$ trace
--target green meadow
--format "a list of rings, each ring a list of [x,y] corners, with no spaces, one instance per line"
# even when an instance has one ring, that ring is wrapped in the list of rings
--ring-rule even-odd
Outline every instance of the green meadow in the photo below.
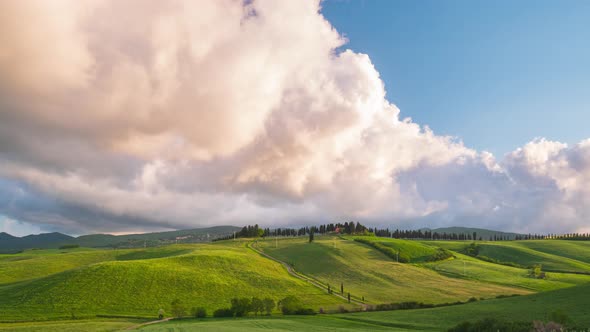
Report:
[[[436,331],[445,330],[461,322],[491,317],[514,321],[550,320],[552,312],[566,311],[572,326],[590,328],[590,246],[585,242],[556,240],[502,241],[477,241],[479,251],[476,257],[464,254],[471,241],[417,241],[370,237],[364,237],[410,257],[410,263],[399,263],[368,244],[354,241],[355,237],[323,236],[317,235],[312,243],[305,237],[227,240],[206,244],[186,244],[137,249],[67,249],[27,250],[20,253],[0,255],[0,331],[117,331],[156,319],[158,309],[164,309],[166,317],[171,317],[171,301],[180,300],[186,308],[202,307],[207,310],[208,318],[175,320],[138,327],[141,331],[290,331],[417,330]],[[241,318],[211,318],[214,309],[228,308],[233,297],[269,297],[277,301],[290,295],[297,296],[307,308],[330,313],[311,316],[283,316],[276,307],[271,316],[250,316]],[[370,308],[385,303],[418,302],[438,305],[460,302],[464,304],[422,309],[362,312],[361,302]],[[450,250],[454,257],[436,261],[429,259],[440,247]],[[544,279],[530,277],[530,267],[539,263],[546,274]],[[354,303],[327,293],[328,284],[334,293],[340,293],[340,285],[344,287],[344,298],[350,293]],[[291,275],[281,262],[286,264],[305,279]],[[257,249],[276,260],[260,255]]]

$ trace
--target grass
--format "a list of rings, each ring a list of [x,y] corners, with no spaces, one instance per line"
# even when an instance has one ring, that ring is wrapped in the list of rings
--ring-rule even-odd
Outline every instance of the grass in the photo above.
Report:
[[[170,303],[178,297],[188,308],[199,306],[205,307],[210,313],[216,309],[229,306],[230,299],[234,297],[271,297],[276,300],[295,293],[305,304],[316,310],[320,307],[336,307],[343,301],[289,275],[282,265],[262,257],[242,244],[222,245],[191,245],[177,246],[183,250],[192,248],[189,253],[161,258],[101,262],[22,282],[0,286],[0,310],[3,320],[20,319],[26,320],[77,317],[88,317],[98,314],[131,315],[154,317],[160,308],[169,311]],[[164,249],[173,253],[175,245]],[[68,254],[55,254],[67,260]]]
[[[529,270],[525,269],[486,262],[466,255],[455,253],[457,259],[426,263],[423,266],[430,268],[446,275],[458,278],[477,280],[483,282],[503,285],[520,287],[534,291],[546,291],[564,288],[582,284],[590,282],[590,275],[584,275],[549,272],[546,279],[529,278]]]
[[[275,248],[275,239],[269,239],[258,242],[257,246],[270,255],[290,264],[298,271],[316,279],[325,285],[330,284],[334,292],[340,292],[340,284],[344,282],[344,291],[359,299],[364,296],[367,303],[385,303],[411,301],[430,303],[438,303],[464,301],[472,297],[494,297],[500,294],[530,293],[525,289],[447,277],[429,269],[414,265],[397,263],[371,247],[351,240],[345,240],[335,237],[319,237],[312,243],[308,243],[306,238],[281,239],[278,243],[278,248]]]
[[[422,243],[417,241],[398,239],[394,239],[379,237],[357,236],[346,237],[349,239],[358,239],[380,244],[391,249],[408,258],[409,262],[414,263],[427,261],[435,254],[437,247]]]
[[[230,319],[218,320],[214,319],[175,321],[143,327],[140,331],[164,331],[168,332],[197,330],[202,331],[300,331],[324,331],[328,330],[349,331],[367,330],[376,331],[384,330],[395,331],[439,331],[448,329],[464,321],[473,321],[485,318],[495,318],[506,321],[520,321],[531,322],[535,320],[548,321],[552,312],[559,310],[565,311],[571,320],[571,325],[580,328],[590,328],[590,284],[570,288],[536,294],[532,295],[482,301],[461,305],[428,309],[370,312],[330,315],[321,315],[310,317],[283,317]]]
[[[16,323],[0,323],[0,331],[23,332],[77,332],[81,331],[90,332],[98,332],[119,331],[131,326],[139,324],[144,321],[133,319],[93,319],[91,320],[56,321]]]
[[[235,332],[252,331],[308,331],[312,332],[335,331],[391,331],[391,328],[364,322],[347,321],[327,315],[319,316],[298,316],[276,317],[245,318],[239,319],[207,319],[199,321],[193,320],[174,321],[142,327],[137,331],[154,332],[205,331]]]
[[[523,241],[479,241],[475,242],[479,245],[479,256],[485,256],[506,264],[514,264],[526,267],[538,264],[542,265],[543,269],[549,271],[556,271],[582,273],[590,273],[590,243],[585,243],[573,241],[557,240],[527,240]],[[421,241],[421,243],[439,246],[454,251],[461,251],[473,241]]]
[[[548,320],[552,312],[559,310],[564,311],[578,328],[590,328],[590,283],[579,286],[525,296],[509,298],[480,301],[463,305],[428,309],[400,311],[362,313],[345,315],[338,315],[343,318],[357,320],[355,321],[377,324],[406,324],[412,326],[416,329],[436,331],[444,330],[463,321],[473,321],[485,318],[497,318],[502,320],[519,321]]]
[[[429,309],[325,315],[306,317],[274,315],[270,317],[250,317],[239,319],[178,320],[141,327],[142,331],[186,331],[196,329],[207,331],[240,331],[410,330],[444,330],[463,321],[494,317],[506,320],[531,321],[537,319],[546,319],[551,312],[559,309],[567,313],[578,327],[590,328],[590,275],[568,273],[548,272],[546,280],[528,277],[528,269],[496,264],[459,253],[472,241],[419,241],[366,238],[409,255],[412,264],[400,264],[370,246],[344,238],[317,235],[314,243],[308,243],[307,237],[279,239],[277,248],[275,239],[258,240],[256,246],[268,254],[292,265],[297,270],[325,285],[330,284],[334,292],[340,292],[340,282],[344,283],[344,291],[357,299],[364,297],[368,304],[412,301],[434,303],[465,301],[470,298],[494,298],[498,295],[521,294],[525,296],[479,301],[467,304]],[[229,306],[231,297],[269,297],[278,300],[288,295],[297,295],[309,308],[335,310],[345,302],[306,282],[290,276],[282,265],[260,255],[246,246],[248,239],[235,241],[222,241],[211,244],[175,245],[155,248],[118,250],[106,249],[30,250],[18,254],[0,255],[0,322],[0,331],[114,331],[138,324],[140,319],[97,319],[95,315],[125,315],[153,319],[160,307],[170,313],[170,303],[178,297],[187,308],[204,306],[210,315],[216,309]],[[544,269],[577,272],[590,272],[590,243],[570,241],[478,241],[481,254],[505,263],[524,265],[542,264]],[[434,262],[427,261],[439,246],[454,251],[457,258]],[[30,321],[26,323],[9,323],[17,320]]]

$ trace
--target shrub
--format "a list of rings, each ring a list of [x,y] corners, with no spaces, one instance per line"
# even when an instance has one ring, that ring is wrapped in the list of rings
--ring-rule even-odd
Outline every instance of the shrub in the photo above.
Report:
[[[443,248],[439,248],[435,251],[436,252],[429,257],[428,257],[427,261],[431,261],[429,262],[436,261],[445,260],[454,256],[451,251],[447,250]]]
[[[202,307],[198,307],[192,309],[193,316],[196,318],[204,318],[207,316],[206,309]]]
[[[273,299],[269,298],[264,298],[263,300],[264,310],[268,316],[269,315],[270,315],[272,311],[275,307],[275,302]]]
[[[175,299],[171,304],[171,312],[174,317],[181,317],[185,316],[186,312],[186,310],[184,306],[180,300],[179,299]]]
[[[222,308],[214,311],[213,316],[214,317],[233,317],[234,312],[233,311],[232,309],[228,308]]]
[[[231,309],[235,315],[237,317],[241,317],[248,313],[251,309],[251,300],[248,298],[233,298],[231,301]]]
[[[292,295],[284,298],[279,303],[281,310],[284,315],[306,315],[315,314],[314,310],[310,308],[305,308],[299,299]]]

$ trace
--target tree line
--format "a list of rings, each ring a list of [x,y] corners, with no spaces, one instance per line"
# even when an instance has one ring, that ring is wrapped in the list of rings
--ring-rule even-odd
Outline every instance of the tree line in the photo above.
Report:
[[[399,239],[438,240],[456,240],[481,241],[485,240],[492,241],[529,240],[554,239],[577,240],[590,240],[590,233],[544,234],[518,234],[514,235],[506,234],[496,234],[490,235],[485,238],[478,236],[477,232],[461,233],[455,233],[439,232],[428,230],[402,230],[398,229],[392,230],[388,228],[383,229],[367,227],[358,222],[351,221],[342,223],[330,223],[317,226],[308,226],[297,228],[261,228],[258,224],[245,226],[238,232],[222,237],[213,240],[213,241],[226,240],[234,238],[250,238],[278,236],[284,237],[309,236],[313,240],[312,234],[324,234],[333,233],[351,235],[374,235],[380,237]]]

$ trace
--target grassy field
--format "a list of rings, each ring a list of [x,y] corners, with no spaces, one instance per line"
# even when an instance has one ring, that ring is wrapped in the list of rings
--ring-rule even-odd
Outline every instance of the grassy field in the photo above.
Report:
[[[415,263],[427,261],[436,251],[438,247],[416,241],[397,239],[384,238],[382,237],[351,236],[346,239],[358,239],[374,243],[378,243],[384,246],[392,249],[407,257],[411,263]]]
[[[188,308],[199,306],[207,308],[211,312],[216,309],[229,306],[230,299],[234,297],[271,297],[276,300],[296,293],[306,304],[316,310],[320,307],[333,308],[345,302],[289,275],[280,264],[264,258],[241,243],[228,243],[213,245],[194,245],[172,246],[159,249],[169,253],[168,257],[154,258],[154,249],[125,251],[115,255],[113,260],[81,266],[80,251],[69,253],[47,252],[42,254],[44,261],[76,261],[79,267],[53,274],[45,270],[46,276],[21,282],[0,285],[0,304],[1,320],[17,320],[65,318],[70,317],[88,317],[98,314],[155,316],[160,307],[169,312],[170,303],[175,299],[180,299]],[[107,255],[113,255],[113,251],[109,251]],[[45,274],[40,270],[39,275]]]
[[[527,240],[525,241],[496,241],[492,242],[486,241],[477,241],[479,248],[479,255],[488,257],[503,263],[511,263],[523,266],[530,266],[538,264],[542,265],[544,269],[550,271],[579,272],[590,273],[590,243],[584,242],[557,240]],[[470,241],[422,241],[423,244],[439,246],[454,251],[461,251],[471,243]]]
[[[503,285],[520,287],[534,291],[547,291],[584,284],[590,282],[590,275],[584,275],[552,272],[548,273],[546,279],[530,278],[528,269],[519,268],[486,262],[466,255],[455,253],[456,259],[447,260],[429,263],[424,263],[423,266],[430,268],[440,273],[453,277]]]
[[[395,250],[400,250],[410,257],[412,263],[400,264],[368,245],[353,241],[353,237],[319,236],[310,244],[307,237],[257,240],[254,247],[294,267],[296,271],[325,285],[330,284],[334,292],[340,292],[340,283],[344,283],[344,293],[371,304],[412,301],[436,304],[482,298],[486,300],[466,304],[426,309],[323,315],[309,317],[281,316],[276,309],[272,317],[249,317],[241,319],[214,319],[173,321],[141,327],[143,331],[186,331],[194,329],[215,331],[372,330],[443,330],[463,321],[494,317],[510,320],[546,319],[552,311],[559,309],[567,313],[578,327],[590,327],[590,276],[578,272],[590,272],[590,243],[569,241],[480,241],[480,254],[502,262],[528,266],[541,263],[545,270],[573,271],[578,273],[547,272],[547,279],[529,278],[529,269],[493,263],[460,253],[471,241],[417,241],[368,238]],[[0,323],[0,331],[116,331],[138,324],[141,320],[136,318],[114,319],[96,318],[97,315],[116,315],[144,317],[143,321],[153,319],[161,307],[169,314],[171,301],[179,298],[187,308],[202,306],[211,314],[215,309],[229,306],[229,300],[234,297],[269,297],[278,300],[288,295],[296,295],[309,307],[334,312],[341,306],[351,309],[357,307],[289,274],[284,266],[261,255],[246,245],[253,240],[245,239],[234,241],[221,241],[210,244],[176,245],[155,248],[115,250],[107,249],[29,250],[18,254],[0,255]],[[430,263],[428,258],[439,246],[454,251],[454,258]],[[499,295],[520,294],[524,296],[494,299]],[[30,321],[26,323],[15,323],[11,321]]]
[[[494,297],[501,294],[525,294],[531,291],[520,288],[447,277],[428,269],[413,265],[397,263],[371,247],[351,240],[346,240],[336,237],[317,237],[313,243],[308,243],[306,238],[295,238],[279,240],[277,249],[274,238],[258,242],[257,247],[274,257],[291,264],[296,270],[314,278],[324,284],[330,284],[335,293],[340,291],[340,284],[344,282],[345,294],[349,292],[356,298],[365,297],[366,303],[385,303],[409,301],[415,301],[427,303],[436,303],[464,301],[472,297]]]
[[[484,318],[495,318],[512,321],[519,321],[548,320],[552,312],[560,310],[566,313],[572,321],[573,325],[581,328],[590,329],[590,283],[580,286],[572,287],[553,291],[518,297],[480,301],[463,305],[436,308],[432,309],[406,310],[338,315],[344,318],[351,319],[361,322],[395,326],[404,324],[413,329],[439,331],[453,326],[463,321],[472,321]]]
[[[35,322],[17,323],[0,323],[0,331],[21,332],[78,332],[82,331],[87,332],[101,332],[120,331],[132,326],[134,326],[144,322],[144,320],[130,319],[114,319],[74,320]]]
[[[367,330],[376,331],[384,330],[393,331],[438,331],[445,330],[464,321],[472,321],[484,318],[495,318],[506,321],[522,321],[531,322],[535,320],[548,321],[551,313],[560,310],[567,313],[571,321],[570,325],[579,328],[590,328],[590,284],[531,295],[481,301],[467,304],[429,309],[405,310],[355,313],[331,315],[321,315],[310,317],[287,317],[255,318],[216,320],[215,319],[175,321],[143,327],[137,330],[144,331],[164,331],[168,332],[198,330],[203,331],[322,331],[328,330],[349,331]]]

